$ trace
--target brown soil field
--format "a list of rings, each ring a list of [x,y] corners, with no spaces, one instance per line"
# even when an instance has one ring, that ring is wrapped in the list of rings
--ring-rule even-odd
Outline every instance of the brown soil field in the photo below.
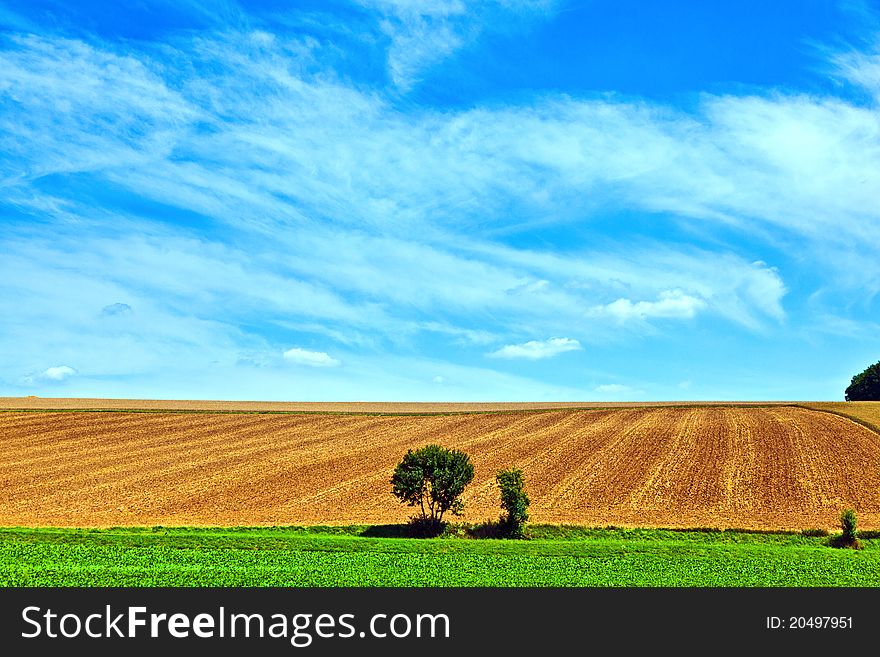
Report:
[[[775,404],[791,404],[792,402],[692,402],[686,401],[652,402],[309,402],[223,401],[201,400],[156,400],[77,398],[46,398],[32,396],[28,397],[0,397],[0,409],[9,410],[105,410],[182,411],[249,412],[279,412],[401,414],[496,412],[569,408],[607,408],[653,406],[704,405],[730,405],[763,406]]]
[[[880,435],[839,415],[791,406],[742,407],[666,406],[445,415],[220,414],[216,413],[0,412],[0,526],[83,526],[361,524],[404,522],[412,511],[391,496],[389,480],[394,467],[407,449],[435,442],[469,452],[477,475],[464,496],[466,522],[497,518],[500,508],[493,475],[502,466],[524,468],[532,521],[600,526],[743,527],[762,529],[832,528],[842,508],[855,507],[863,528],[880,528]]]

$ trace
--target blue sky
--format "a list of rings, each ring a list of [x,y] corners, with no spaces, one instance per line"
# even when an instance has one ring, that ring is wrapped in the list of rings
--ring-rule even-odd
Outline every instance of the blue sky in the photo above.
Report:
[[[293,400],[508,400],[841,399],[850,377],[880,357],[880,16],[871,3],[791,0],[726,3],[634,1],[384,0],[285,2],[121,1],[109,12],[106,3],[31,0],[0,3],[0,395]]]

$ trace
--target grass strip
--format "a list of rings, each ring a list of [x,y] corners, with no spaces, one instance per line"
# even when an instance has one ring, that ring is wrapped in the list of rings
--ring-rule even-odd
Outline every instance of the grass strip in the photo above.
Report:
[[[207,528],[120,528],[106,529],[0,528],[0,586],[553,586],[623,587],[628,586],[880,586],[880,539],[864,539],[862,551],[829,548],[827,537],[800,534],[708,530],[695,531],[538,526],[530,528],[532,540],[470,540],[459,538],[417,539],[394,537],[400,526],[354,527]]]

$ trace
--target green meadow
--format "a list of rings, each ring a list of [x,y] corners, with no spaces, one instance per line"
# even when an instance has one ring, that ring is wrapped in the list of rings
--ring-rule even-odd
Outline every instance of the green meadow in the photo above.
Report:
[[[472,539],[463,528],[453,529],[448,536],[430,539],[406,538],[403,526],[371,527],[193,528],[122,528],[106,529],[0,528],[0,586],[250,586],[299,587],[368,586],[611,587],[674,586],[679,587],[880,586],[880,539],[862,536],[862,551],[830,548],[829,537],[794,533],[761,533],[710,530],[600,529],[548,526],[530,526],[528,540]]]

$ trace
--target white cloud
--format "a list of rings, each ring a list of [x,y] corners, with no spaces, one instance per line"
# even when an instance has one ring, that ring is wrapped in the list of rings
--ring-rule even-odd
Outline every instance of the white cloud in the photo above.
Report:
[[[340,361],[330,356],[324,352],[311,351],[299,348],[291,348],[283,353],[284,360],[297,364],[315,367],[335,367],[340,365]]]
[[[446,378],[442,376],[438,375],[432,378],[432,382],[436,384],[443,384],[446,382]]]
[[[600,394],[618,394],[631,392],[634,390],[629,386],[621,384],[603,384],[595,387],[593,391]]]
[[[567,338],[552,338],[542,341],[530,341],[520,344],[507,345],[486,355],[494,358],[515,359],[520,358],[534,360],[552,357],[565,352],[582,349],[578,340]]]
[[[639,301],[634,303],[630,299],[622,298],[608,304],[593,307],[590,312],[598,315],[608,315],[620,321],[625,321],[633,319],[643,320],[657,318],[688,319],[694,317],[698,311],[707,306],[704,301],[696,297],[685,294],[680,290],[668,290],[660,293],[658,300],[654,301]]]
[[[64,365],[50,367],[41,374],[41,378],[47,379],[53,381],[61,381],[76,374],[78,372],[74,368]]]

